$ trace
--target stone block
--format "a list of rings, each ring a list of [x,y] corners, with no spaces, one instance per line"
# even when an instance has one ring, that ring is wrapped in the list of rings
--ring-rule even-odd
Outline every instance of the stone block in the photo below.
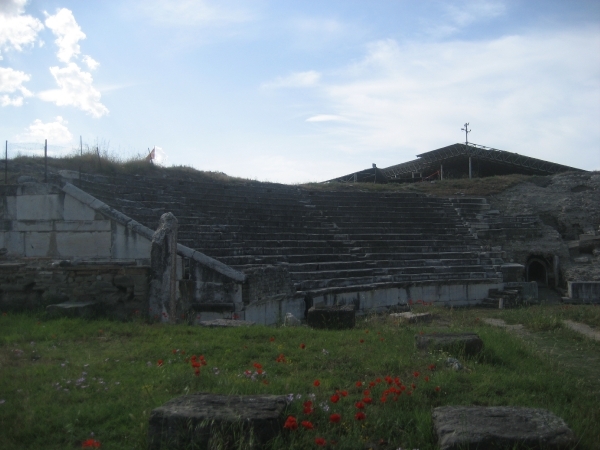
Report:
[[[197,324],[201,326],[208,327],[216,328],[237,327],[241,327],[250,326],[254,325],[254,322],[242,320],[220,319],[216,319],[212,320],[204,321],[199,321]]]
[[[110,258],[111,244],[111,235],[109,231],[103,232],[62,232],[56,234],[56,243],[58,254],[64,257],[76,256],[82,258],[86,257],[99,258]]]
[[[574,434],[562,419],[546,410],[534,408],[512,407],[450,406],[434,408],[432,416],[434,428],[438,438],[438,445],[441,450],[480,449],[540,449],[565,450],[575,448],[577,440]]]
[[[477,355],[483,348],[483,342],[477,334],[473,333],[428,333],[424,334],[415,335],[416,347],[423,350],[430,349],[441,349],[447,351],[456,351],[463,352],[467,355]]]
[[[568,297],[573,301],[587,303],[600,303],[600,281],[568,281]]]
[[[179,448],[194,449],[219,448],[262,448],[262,445],[278,435],[282,430],[286,400],[285,396],[265,395],[230,396],[206,393],[198,393],[176,398],[153,410],[150,415],[148,433],[148,449],[153,450]]]
[[[78,220],[76,221],[87,220],[94,220],[96,213],[96,211],[70,195],[66,194],[64,198],[63,213],[63,217],[65,221]]]
[[[343,305],[341,306],[313,306],[308,310],[307,319],[307,323],[311,328],[328,329],[350,329],[355,327],[355,309],[354,305]]]
[[[46,195],[19,195],[16,199],[16,218],[19,220],[62,220],[62,206],[59,194],[50,194]]]
[[[404,312],[402,313],[394,313],[390,314],[391,317],[399,319],[409,323],[419,323],[431,321],[432,317],[430,313],[417,313],[417,314],[410,312]]]
[[[52,317],[75,317],[92,318],[97,316],[100,312],[100,305],[96,302],[66,302],[64,303],[49,305],[45,308],[48,315]]]

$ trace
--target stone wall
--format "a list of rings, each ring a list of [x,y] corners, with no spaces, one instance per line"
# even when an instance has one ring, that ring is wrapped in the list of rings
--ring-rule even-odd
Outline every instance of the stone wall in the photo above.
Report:
[[[148,289],[149,267],[137,266],[134,262],[117,264],[108,262],[100,263],[82,263],[74,265],[66,261],[54,261],[47,259],[36,259],[34,260],[17,260],[0,264],[0,310],[24,310],[40,308],[52,304],[67,302],[98,302],[101,308],[107,315],[122,319],[137,315],[146,316],[148,308]]]
[[[67,259],[137,260],[139,264],[148,265],[150,256],[150,240],[136,232],[126,225],[103,214],[84,202],[54,185],[31,182],[27,182],[19,185],[0,186],[2,201],[0,208],[0,248],[5,248],[7,255],[17,257],[44,257]]]

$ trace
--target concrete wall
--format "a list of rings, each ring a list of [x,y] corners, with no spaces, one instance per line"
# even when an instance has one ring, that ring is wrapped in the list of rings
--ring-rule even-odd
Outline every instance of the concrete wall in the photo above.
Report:
[[[116,260],[135,260],[142,264],[149,264],[150,252],[150,240],[138,234],[121,224],[73,197],[54,185],[37,183],[25,183],[20,185],[2,187],[2,203],[0,213],[0,247],[6,248],[8,256],[27,257],[49,257],[57,259]]]

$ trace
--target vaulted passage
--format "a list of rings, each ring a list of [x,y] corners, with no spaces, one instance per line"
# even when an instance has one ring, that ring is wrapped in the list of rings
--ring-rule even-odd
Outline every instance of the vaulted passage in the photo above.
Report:
[[[528,281],[534,281],[538,282],[547,283],[547,276],[546,267],[540,261],[534,260],[529,263],[527,272],[528,276]]]

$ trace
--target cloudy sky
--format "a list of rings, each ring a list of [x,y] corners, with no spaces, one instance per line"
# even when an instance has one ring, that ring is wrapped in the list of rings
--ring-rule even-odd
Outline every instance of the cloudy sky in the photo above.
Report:
[[[465,140],[460,127],[469,121],[471,142],[581,168],[600,170],[600,2],[596,0],[419,0],[301,0],[174,0],[72,1],[0,0],[0,141],[9,140],[9,152],[33,148],[47,138],[55,152],[69,152],[82,135],[84,143],[100,145],[125,159],[155,146],[163,148],[168,162],[255,179],[291,183],[324,180],[376,165],[384,167],[414,159],[416,154]]]

